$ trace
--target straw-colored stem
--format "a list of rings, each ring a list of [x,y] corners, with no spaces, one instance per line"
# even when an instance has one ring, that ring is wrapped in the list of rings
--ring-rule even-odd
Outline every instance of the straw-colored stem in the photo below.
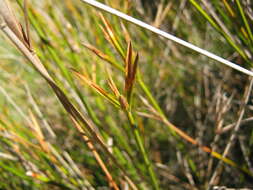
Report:
[[[97,162],[98,163],[105,174],[108,180],[109,184],[109,186],[116,190],[119,190],[119,188],[116,183],[113,179],[111,175],[104,162],[96,150],[96,149],[92,143],[87,135],[85,135],[85,133],[81,126],[77,123],[75,119],[71,117],[71,118],[74,123],[76,127],[82,135],[82,137],[90,150],[93,154]]]

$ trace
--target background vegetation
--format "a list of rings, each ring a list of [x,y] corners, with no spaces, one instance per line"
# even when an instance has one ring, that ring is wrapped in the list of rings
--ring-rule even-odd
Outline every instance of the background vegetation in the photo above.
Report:
[[[233,70],[197,53],[166,40],[148,31],[126,22],[112,15],[105,13],[78,0],[11,1],[10,6],[23,29],[11,28],[8,19],[13,20],[13,15],[3,15],[10,10],[4,8],[5,0],[1,0],[1,13],[7,26],[3,27],[0,38],[0,189],[100,189],[104,188],[119,189],[209,189],[217,185],[237,188],[242,187],[252,188],[253,162],[252,98],[251,94],[252,78]],[[199,0],[159,0],[155,1],[133,0],[110,0],[103,3],[162,29],[181,38],[249,69],[252,65],[253,45],[252,27],[253,23],[252,1],[246,0]],[[8,37],[6,28],[10,28],[17,38]],[[17,45],[17,41],[22,42],[21,46]],[[14,46],[8,38],[14,40]]]

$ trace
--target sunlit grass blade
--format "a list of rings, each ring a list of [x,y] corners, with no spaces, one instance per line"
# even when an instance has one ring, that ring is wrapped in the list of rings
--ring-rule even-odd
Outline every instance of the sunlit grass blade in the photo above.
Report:
[[[240,13],[245,26],[250,39],[252,44],[253,44],[253,36],[250,26],[244,13],[244,11],[239,0],[236,0],[236,3],[238,7]]]
[[[93,82],[89,79],[83,75],[76,71],[72,70],[74,73],[76,75],[84,82],[87,84],[97,92],[108,100],[114,105],[117,107],[119,107],[119,103],[115,98],[114,99],[112,95],[107,92],[95,83]]]
[[[107,62],[118,69],[123,70],[123,67],[118,64],[108,55],[99,50],[93,46],[89,44],[83,43],[84,46],[95,54],[103,60]]]
[[[99,16],[100,14],[101,20],[102,20],[105,27],[103,31],[104,31],[106,36],[109,36],[107,37],[111,40],[109,40],[111,43],[119,53],[121,56],[123,60],[125,56],[125,55],[124,51],[118,39],[115,34],[115,33],[112,28],[112,27],[102,14],[100,12]]]

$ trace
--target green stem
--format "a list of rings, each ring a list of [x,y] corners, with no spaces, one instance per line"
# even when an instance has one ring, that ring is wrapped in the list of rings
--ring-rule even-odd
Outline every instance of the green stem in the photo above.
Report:
[[[88,115],[90,116],[92,120],[96,125],[101,126],[101,124],[99,120],[96,116],[94,112],[90,106],[86,101],[80,91],[75,84],[72,77],[69,73],[69,72],[66,68],[61,62],[54,49],[53,49],[49,46],[47,46],[47,48],[50,54],[56,63],[63,75],[66,79],[69,84],[74,90],[80,99],[82,103],[87,111]]]
[[[239,0],[236,0],[236,3],[238,7],[240,13],[245,26],[249,36],[249,38],[252,44],[253,40],[253,34],[252,34],[250,26],[244,13],[244,11],[241,5]]]
[[[153,105],[157,111],[158,111],[161,116],[165,117],[165,115],[155,99],[152,95],[149,89],[142,79],[142,77],[140,73],[138,71],[137,76],[138,83],[140,84],[140,85],[142,89],[146,95],[147,97]]]
[[[132,128],[135,138],[136,142],[138,146],[144,161],[145,165],[147,166],[148,172],[152,182],[153,188],[156,190],[160,190],[158,182],[157,177],[154,172],[154,170],[151,162],[144,147],[144,144],[139,132],[133,116],[132,113],[126,110],[126,115],[127,113],[128,120]]]
[[[212,26],[215,29],[221,34],[223,35],[223,36],[232,47],[243,57],[243,59],[247,61],[248,59],[247,55],[243,52],[241,47],[233,41],[233,39],[229,38],[231,37],[227,35],[226,32],[223,31],[216,23],[208,14],[205,10],[203,10],[199,3],[198,3],[194,0],[189,0],[190,2],[202,15]]]

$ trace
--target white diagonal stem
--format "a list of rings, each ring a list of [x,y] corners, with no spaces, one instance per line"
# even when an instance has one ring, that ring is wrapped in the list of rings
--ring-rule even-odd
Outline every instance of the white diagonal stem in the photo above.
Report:
[[[173,35],[170,34],[150,25],[137,19],[123,13],[119,11],[101,3],[96,1],[97,0],[80,0],[83,2],[91,5],[95,7],[103,10],[119,17],[134,24],[153,32],[165,38],[177,43],[181,45],[197,52],[210,58],[226,65],[238,71],[250,76],[253,76],[253,72],[242,67],[221,57],[214,54],[208,51],[198,47]]]

